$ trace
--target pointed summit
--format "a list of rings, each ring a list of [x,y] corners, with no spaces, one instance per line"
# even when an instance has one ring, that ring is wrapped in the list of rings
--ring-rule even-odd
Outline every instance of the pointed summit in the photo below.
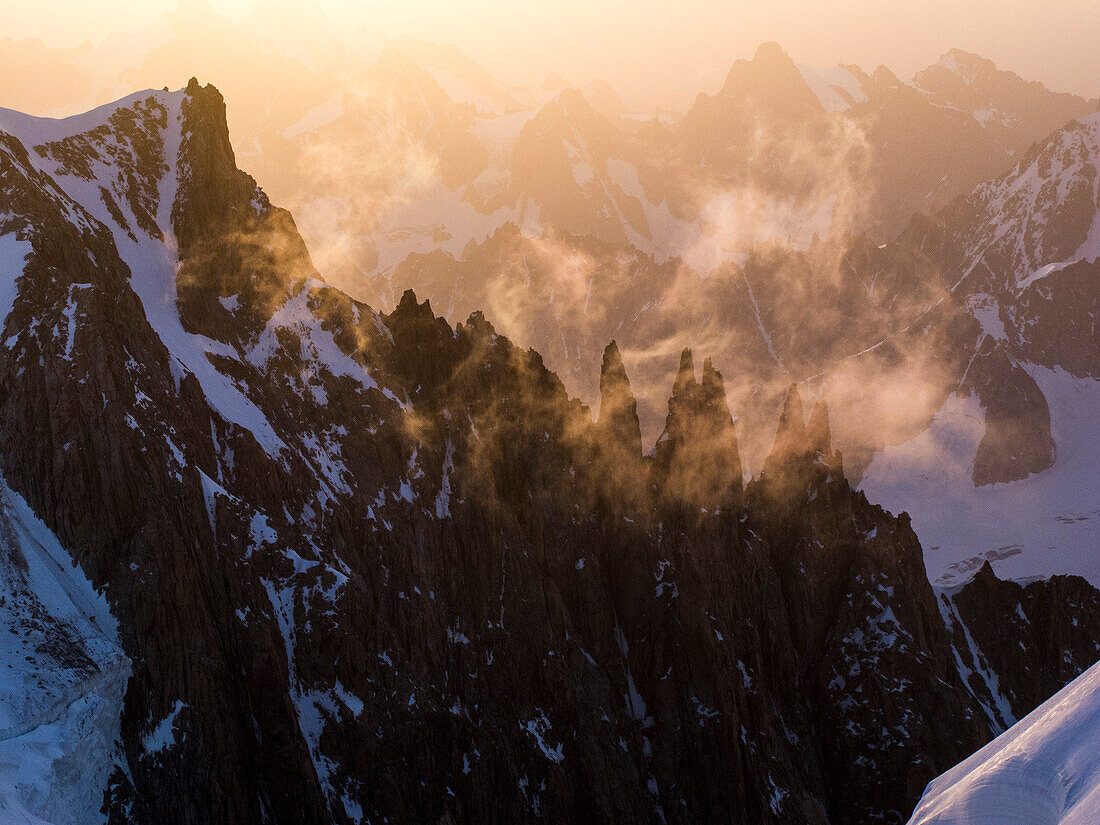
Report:
[[[603,438],[611,443],[604,446],[609,447],[613,444],[616,449],[636,458],[641,458],[641,435],[636,400],[631,390],[629,380],[616,342],[612,340],[605,349],[602,360],[600,380],[601,403],[597,425],[603,432]]]
[[[787,502],[804,501],[816,487],[844,477],[841,453],[831,449],[831,436],[827,404],[822,400],[815,405],[807,425],[805,421],[801,394],[797,385],[792,383],[787,391],[771,454],[765,459],[762,476],[770,493]]]
[[[569,88],[571,84],[555,72],[551,72],[540,85],[539,88],[551,92],[559,92],[564,89]]]
[[[431,308],[430,299],[419,302],[415,293],[412,289],[406,289],[393,312],[386,316],[387,324],[409,327],[421,326],[426,329],[435,326],[437,320]]]
[[[273,206],[252,177],[238,168],[229,133],[225,101],[218,88],[192,78],[179,100],[179,119],[169,117],[162,144],[167,151],[179,128],[176,155],[166,157],[178,183],[170,214],[179,264],[176,277],[177,303],[184,329],[219,341],[233,340],[262,328],[275,310],[310,278],[320,278],[290,213]],[[218,298],[235,295],[240,307],[233,322],[218,302]]]
[[[731,68],[718,96],[732,100],[749,112],[759,112],[783,119],[800,119],[822,113],[823,107],[794,62],[778,43],[766,42],[760,46],[752,60],[737,60]]]
[[[707,396],[719,396],[724,398],[725,393],[723,380],[720,372],[715,369],[713,365],[712,359],[708,357],[704,361],[701,379],[701,386]]]
[[[696,381],[692,351],[684,348],[670,401],[664,430],[656,445],[657,466],[665,497],[669,502],[710,511],[725,508],[741,494],[742,468],[733,419],[727,403],[722,378],[709,358],[704,361],[701,381]]]
[[[759,45],[753,57],[753,62],[765,65],[782,65],[790,61],[789,56],[779,43],[774,41],[766,41]]]
[[[673,387],[673,397],[680,397],[689,392],[691,387],[694,387],[696,383],[692,351],[689,347],[685,347],[681,354],[680,363]]]
[[[420,306],[413,289],[407,288],[403,293],[401,298],[398,304],[398,308],[406,312],[410,312],[416,309]]]
[[[988,558],[987,558],[979,569],[975,574],[973,580],[987,587],[996,584],[999,580]]]
[[[603,354],[601,366],[600,385],[601,395],[605,395],[622,384],[629,385],[621,355],[615,340],[611,340],[606,346]]]

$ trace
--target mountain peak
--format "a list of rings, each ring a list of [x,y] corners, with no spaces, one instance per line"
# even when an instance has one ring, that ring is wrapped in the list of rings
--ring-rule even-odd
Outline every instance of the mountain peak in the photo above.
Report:
[[[775,452],[788,451],[780,449],[790,446],[800,446],[804,440],[805,432],[805,425],[802,401],[797,383],[791,383],[787,392],[779,422],[775,439]]]
[[[551,72],[543,81],[539,88],[547,91],[558,92],[571,86],[571,84],[555,72]]]
[[[823,108],[819,100],[790,56],[776,42],[765,42],[758,48],[752,60],[738,60],[734,62],[720,91],[718,96],[732,99],[749,112],[763,112],[774,117],[798,119],[822,112]]]
[[[613,338],[606,346],[603,354],[603,358],[601,370],[601,376],[610,369],[618,369],[622,368],[622,358],[616,342]]]
[[[623,361],[616,343],[613,339],[604,350],[601,367],[600,382],[601,403],[597,424],[617,449],[612,452],[625,454],[637,458],[641,458],[641,433],[636,400],[632,392]]]
[[[688,388],[695,385],[695,375],[692,351],[689,347],[685,347],[681,354],[679,367],[675,380],[673,390],[673,395],[677,397],[684,395]]]
[[[715,369],[711,358],[707,357],[704,361],[700,383],[701,387],[709,394],[724,396],[724,385],[721,373]]]
[[[682,353],[664,430],[657,444],[656,457],[665,496],[674,501],[707,510],[721,509],[741,493],[742,469],[733,419],[728,406],[721,376],[709,358],[704,360],[701,383],[696,381],[692,351],[686,347]]]
[[[942,55],[936,63],[917,73],[913,79],[914,84],[925,90],[947,93],[977,84],[984,85],[998,77],[1009,80],[1015,84],[1026,83],[1012,72],[999,70],[992,61],[977,54],[956,48]]]
[[[782,64],[790,61],[790,57],[778,42],[772,41],[767,41],[760,44],[757,49],[753,58],[753,62],[762,63],[767,63]]]
[[[578,110],[587,111],[591,110],[591,107],[581,90],[574,87],[566,87],[555,97],[554,101],[557,106],[566,112]]]
[[[954,47],[942,56],[936,65],[942,67],[967,79],[971,78],[983,70],[997,70],[993,62],[975,53],[965,51]]]
[[[880,85],[889,88],[896,88],[904,85],[894,72],[884,65],[881,64],[874,69],[871,76],[874,81]]]

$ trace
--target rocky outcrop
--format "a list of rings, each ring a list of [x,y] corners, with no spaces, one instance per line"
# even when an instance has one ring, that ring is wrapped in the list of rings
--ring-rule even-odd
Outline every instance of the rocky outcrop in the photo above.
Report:
[[[696,380],[691,349],[684,349],[668,406],[668,413],[664,430],[657,441],[655,451],[656,477],[666,499],[707,512],[715,512],[733,507],[741,493],[743,476],[734,423],[727,404],[722,378],[708,358],[704,363],[701,380]]]
[[[972,476],[975,486],[1014,481],[1050,468],[1056,458],[1056,448],[1051,432],[1050,412],[1047,401],[1034,380],[1018,363],[990,338],[985,338],[964,378],[961,391],[976,393],[986,411],[985,430],[974,457]]]
[[[642,452],[640,427],[637,412],[637,402],[630,388],[629,380],[616,343],[612,340],[604,350],[600,375],[600,386],[601,404],[597,423],[603,434],[601,441],[608,446],[612,444],[621,445],[625,454],[640,456]]]
[[[176,173],[177,194],[171,209],[172,231],[177,244],[180,267],[176,281],[180,316],[186,330],[221,340],[239,340],[255,334],[292,290],[300,289],[305,279],[316,274],[305,246],[289,213],[273,206],[253,179],[237,168],[226,124],[224,99],[214,86],[201,87],[193,77],[185,92],[178,123],[171,126],[180,130],[178,157],[164,159]]]
[[[1063,686],[1092,665],[1100,656],[1100,644],[1090,629],[1095,626],[1100,615],[1100,593],[1085,580],[1074,576],[1057,576],[1025,584],[997,579],[988,560],[968,584],[939,594],[955,638],[954,643],[976,682],[991,681],[1009,713],[1008,723],[1022,718]]]

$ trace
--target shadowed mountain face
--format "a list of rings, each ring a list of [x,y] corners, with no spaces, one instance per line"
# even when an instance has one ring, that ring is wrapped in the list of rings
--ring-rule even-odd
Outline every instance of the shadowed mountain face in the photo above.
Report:
[[[536,351],[518,348],[479,313],[454,326],[409,292],[385,315],[319,280],[292,219],[236,167],[219,92],[192,81],[184,91],[142,93],[74,119],[53,122],[0,111],[0,260],[5,314],[0,363],[0,465],[4,477],[3,590],[41,627],[66,621],[50,659],[3,648],[18,692],[2,745],[41,755],[0,771],[4,808],[60,823],[54,792],[113,823],[573,821],[827,823],[904,822],[925,785],[1094,661],[1100,621],[1096,592],[1085,580],[1057,577],[1021,589],[985,572],[962,590],[934,592],[908,516],[894,517],[851,488],[822,403],[805,420],[800,388],[789,388],[761,473],[747,484],[729,378],[683,351],[655,454],[644,457],[629,364],[616,344],[601,343],[599,417],[571,396]],[[923,338],[939,341],[953,318],[947,310]],[[1017,648],[990,627],[1019,629]],[[1043,631],[1009,623],[1020,610]]]

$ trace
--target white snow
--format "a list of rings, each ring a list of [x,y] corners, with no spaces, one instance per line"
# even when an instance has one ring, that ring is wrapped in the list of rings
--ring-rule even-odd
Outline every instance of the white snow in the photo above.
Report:
[[[605,162],[606,175],[625,199],[634,199],[641,204],[649,232],[648,238],[642,236],[620,212],[620,218],[630,243],[644,253],[653,257],[657,263],[662,263],[677,255],[687,258],[701,243],[703,228],[699,221],[687,221],[674,216],[666,201],[656,205],[645,193],[637,166],[629,161],[612,157]],[[704,264],[714,268],[708,258]]]
[[[329,611],[347,581],[346,573],[324,563],[305,559],[292,549],[284,549],[283,554],[294,566],[293,581],[262,579],[282,637],[287,659],[291,699],[296,711],[299,728],[306,742],[322,788],[331,805],[339,800],[331,778],[337,766],[323,752],[320,741],[325,727],[332,719],[339,717],[342,706],[355,717],[362,712],[363,704],[361,699],[348,691],[338,680],[332,688],[324,690],[305,684],[298,673],[296,654],[300,631],[308,634],[310,626],[309,616],[317,602],[317,610]],[[347,571],[340,559],[329,553],[335,563]],[[306,621],[300,626],[296,619],[300,615],[306,615]],[[322,585],[322,579],[334,578],[334,584]],[[253,521],[253,532],[257,524]]]
[[[413,253],[427,253],[437,249],[459,257],[470,242],[481,243],[506,223],[514,223],[522,228],[530,228],[534,223],[521,208],[502,207],[490,213],[479,212],[463,194],[463,190],[451,190],[439,180],[433,180],[418,188],[408,199],[392,204],[380,218],[378,228],[371,237],[378,245],[377,273],[389,271]],[[308,210],[305,214],[308,221],[312,214]]]
[[[825,111],[845,111],[851,108],[851,103],[841,92],[845,93],[854,102],[859,103],[867,101],[867,95],[857,77],[849,70],[840,66],[829,68],[818,68],[802,65],[797,66],[806,83],[818,98]]]
[[[265,329],[247,355],[248,361],[259,368],[263,369],[280,346],[276,332],[281,329],[291,329],[300,339],[300,359],[313,370],[306,370],[310,378],[317,378],[319,373],[326,373],[334,377],[350,377],[366,391],[378,387],[363,365],[344,353],[335,342],[332,332],[324,328],[321,321],[310,308],[310,301],[315,292],[331,289],[330,285],[310,277],[296,295],[274,312]],[[328,401],[320,382],[310,382],[310,388],[317,402],[322,405]]]
[[[750,301],[752,305],[756,322],[760,333],[770,354],[781,370],[785,369],[782,361],[779,355],[775,351],[771,337],[765,328],[760,313],[759,306],[752,290],[751,286],[746,273],[742,275]]]
[[[529,734],[534,740],[537,746],[546,758],[556,764],[560,764],[564,758],[562,743],[551,745],[547,738],[551,732],[551,724],[542,709],[537,709],[539,714],[535,718],[520,724],[520,728]]]
[[[1000,578],[1025,579],[1075,573],[1100,586],[1100,487],[1096,482],[1096,468],[1100,460],[1100,380],[1076,378],[1063,371],[1027,366],[1049,403],[1057,459],[1052,468],[1016,482],[975,487],[970,478],[975,452],[984,431],[984,413],[975,397],[950,397],[926,431],[904,444],[889,446],[875,457],[859,485],[870,500],[894,512],[907,511],[921,540],[930,581],[940,584],[965,582],[988,558]]]
[[[11,311],[18,293],[18,280],[23,274],[27,257],[32,253],[32,244],[28,241],[18,239],[14,233],[0,235],[0,330]]]
[[[33,116],[9,109],[0,108],[0,129],[18,138],[28,150],[39,144],[60,140],[95,129],[105,123],[115,111],[132,107],[139,102],[151,97],[164,98],[166,93],[149,89],[132,93],[122,98],[79,114],[59,119]],[[182,92],[171,93],[182,96]]]
[[[1001,341],[1006,341],[1008,337],[1002,320],[999,313],[999,304],[994,297],[983,293],[978,293],[968,297],[965,304],[975,319],[980,323],[983,333]]]
[[[454,446],[449,436],[446,441],[445,454],[442,470],[442,476],[440,488],[435,501],[435,513],[437,518],[445,518],[450,516],[450,502],[452,491],[451,474],[453,470]]]
[[[120,733],[120,716],[130,668],[105,598],[96,591],[52,533],[37,517],[25,500],[0,479],[0,625],[13,632],[0,633],[0,745],[0,821],[16,823],[82,825],[106,821],[99,812],[107,779],[116,759],[122,759],[114,747]],[[89,658],[92,667],[57,652],[70,644]]]
[[[943,55],[937,63],[937,65],[942,67],[953,73],[959,74],[961,70],[958,62],[956,53],[953,51]]]
[[[325,126],[340,117],[344,112],[343,92],[338,92],[322,103],[314,107],[295,123],[280,130],[279,135],[288,140],[292,140],[303,134]]]
[[[439,66],[424,67],[444,92],[452,101],[473,106],[478,114],[484,116],[498,116],[503,115],[507,107],[506,100],[501,97],[493,96],[467,79],[459,76]]]
[[[582,186],[592,181],[595,177],[595,173],[593,168],[589,163],[579,160],[573,163],[573,176],[576,183]]]
[[[957,649],[953,649],[958,670],[965,685],[970,685],[970,676],[975,673],[982,679],[994,702],[991,706],[984,696],[971,691],[997,730],[1003,730],[1009,725],[1017,721],[1006,698],[1000,690],[999,678],[993,670],[973,639],[968,627],[959,613],[953,600],[960,587],[936,589],[937,605],[948,629],[952,631],[956,628],[961,630],[968,647],[970,658],[978,670],[972,669],[964,662]]]
[[[981,184],[969,199],[985,213],[981,231],[970,239],[969,267],[964,267],[967,275],[980,263],[987,252],[993,251],[1001,261],[998,274],[1005,273],[1006,287],[1018,293],[1050,274],[1078,261],[1093,261],[1100,257],[1100,209],[1096,210],[1090,227],[1080,247],[1066,259],[1050,261],[1051,249],[1040,241],[1046,235],[1041,230],[1052,220],[1057,221],[1056,213],[1078,186],[1091,187],[1093,204],[1100,195],[1100,114],[1092,114],[1055,133],[1043,144],[1041,152],[1030,154],[1025,161],[1000,178]]]
[[[929,784],[909,825],[1094,825],[1100,821],[1100,664],[1096,665],[987,746]]]
[[[153,727],[143,738],[142,743],[146,754],[153,754],[162,752],[171,748],[176,744],[176,738],[177,730],[176,721],[180,713],[186,705],[177,698],[168,714]]]

